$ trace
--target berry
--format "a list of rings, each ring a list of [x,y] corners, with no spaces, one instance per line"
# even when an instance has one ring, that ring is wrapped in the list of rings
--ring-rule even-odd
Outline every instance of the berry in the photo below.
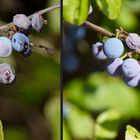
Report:
[[[134,78],[140,71],[140,66],[137,60],[136,60],[132,58],[129,58],[125,60],[124,61],[122,65],[122,69],[123,73],[126,78]]]
[[[108,57],[104,54],[103,49],[103,44],[104,43],[98,42],[92,45],[92,47],[93,53],[95,57],[96,58],[102,60],[108,59],[106,58]]]
[[[20,53],[25,57],[30,56],[32,53],[32,47],[30,46],[26,48]]]
[[[17,51],[17,52],[21,52],[25,50],[23,49],[25,49],[29,47],[30,47],[30,43],[28,37],[27,38],[24,34],[20,33],[15,33],[12,38],[12,43],[13,49]]]
[[[43,27],[44,23],[44,21],[42,15],[38,12],[37,12],[33,14],[31,22],[32,24],[33,29],[38,32],[40,32]]]
[[[5,63],[1,63],[3,64],[0,64],[0,83],[5,84],[9,84],[13,82],[15,78],[15,71],[13,67],[9,64]]]
[[[114,59],[119,57],[123,54],[124,48],[122,41],[116,38],[110,38],[106,40],[104,44],[103,50],[105,54],[108,58],[110,58]]]
[[[133,49],[140,48],[140,36],[138,34],[134,33],[130,33],[126,38],[126,41],[125,39],[127,46],[131,49]]]
[[[21,33],[29,34],[29,33],[31,29],[31,22],[26,15],[22,14],[18,14],[13,17],[13,22],[15,26],[16,26],[18,31],[23,32]]]
[[[7,57],[11,55],[12,53],[12,47],[11,40],[9,38],[5,37],[0,37],[0,57]]]
[[[140,83],[140,73],[139,73],[133,78],[124,78],[124,80],[127,85],[131,87],[135,87],[139,85]]]
[[[121,68],[123,61],[123,60],[119,58],[115,58],[117,59],[112,60],[108,63],[107,68],[106,68],[109,75],[114,76],[119,76],[121,73]]]

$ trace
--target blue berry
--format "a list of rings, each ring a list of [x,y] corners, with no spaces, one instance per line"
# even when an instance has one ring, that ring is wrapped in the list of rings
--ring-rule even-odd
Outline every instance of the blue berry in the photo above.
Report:
[[[25,48],[26,46],[26,48],[30,47],[30,43],[28,37],[27,38],[24,34],[20,33],[15,33],[12,38],[12,43],[13,49],[17,51],[18,52],[22,52]]]
[[[129,58],[125,60],[124,61],[122,65],[122,70],[125,77],[130,78],[134,78],[140,71],[140,66],[137,60],[136,60],[132,58]]]
[[[140,83],[140,73],[139,73],[133,78],[128,78],[124,77],[124,80],[127,85],[131,87],[135,87],[139,85]]]
[[[11,40],[9,38],[5,37],[0,37],[0,57],[7,57],[11,55],[12,53],[12,47]]]
[[[107,71],[109,75],[114,76],[120,76],[121,74],[121,68],[123,61],[122,59],[118,58],[115,59],[110,61],[107,66]]]
[[[105,54],[108,58],[114,59],[119,57],[123,54],[124,50],[124,47],[122,41],[116,38],[110,38],[106,40],[104,44],[103,50]]]
[[[108,57],[104,54],[103,49],[103,44],[104,43],[98,42],[92,45],[92,47],[93,53],[95,57],[96,58],[102,60],[108,59],[106,58]]]
[[[38,32],[40,32],[43,27],[44,23],[44,21],[42,15],[38,12],[37,12],[33,14],[31,22],[32,24],[33,29]]]

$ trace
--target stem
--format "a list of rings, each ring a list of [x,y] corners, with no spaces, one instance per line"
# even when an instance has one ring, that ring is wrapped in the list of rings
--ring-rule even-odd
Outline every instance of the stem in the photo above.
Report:
[[[84,21],[86,22],[84,24],[89,28],[105,36],[111,37],[112,36],[116,36],[116,35],[110,32],[103,28],[92,23],[88,21]]]
[[[86,22],[84,24],[89,28],[105,36],[112,37],[112,36],[116,37],[116,34],[113,33],[103,28],[88,21],[84,21]],[[124,29],[120,27],[119,29],[116,29],[116,31],[118,34],[118,38],[123,39],[124,39],[128,36],[129,32],[128,34],[127,32],[123,30]]]
[[[38,11],[41,15],[45,14],[45,13],[49,12],[58,8],[60,8],[60,4],[55,4],[57,5],[54,5],[45,9]],[[0,32],[5,32],[5,30],[11,29],[13,25],[13,22],[12,22],[10,23],[9,23],[0,27]],[[29,18],[30,19],[31,19],[33,15],[33,14],[27,17]]]

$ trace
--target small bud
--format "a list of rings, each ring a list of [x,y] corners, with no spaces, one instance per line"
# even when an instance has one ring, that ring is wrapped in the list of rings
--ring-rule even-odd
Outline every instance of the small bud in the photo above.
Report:
[[[32,22],[32,26],[35,31],[40,32],[43,27],[44,23],[43,17],[42,16],[39,12],[35,12],[37,13],[34,13],[32,17],[32,21],[30,22]]]
[[[12,53],[12,47],[11,40],[9,38],[5,37],[0,37],[0,57],[7,57],[11,55]]]
[[[27,38],[28,37],[21,33],[15,33],[12,38],[12,43],[13,49],[17,51],[17,52],[21,52],[26,48],[24,47],[29,47],[30,46],[29,39]]]
[[[5,63],[1,63],[3,64],[0,64],[0,83],[5,84],[9,84],[13,82],[15,78],[15,71],[13,67],[9,64]]]
[[[127,46],[131,49],[133,49],[140,48],[140,36],[138,34],[134,33],[130,33],[126,38],[126,41],[125,39]]]

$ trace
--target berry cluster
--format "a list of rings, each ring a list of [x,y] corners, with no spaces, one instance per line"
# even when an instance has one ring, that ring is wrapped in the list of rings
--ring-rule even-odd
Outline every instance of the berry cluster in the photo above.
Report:
[[[0,37],[0,57],[8,57],[12,54],[13,50],[20,53],[21,54],[26,57],[27,56],[31,55],[32,51],[32,46],[30,42],[28,37],[32,30],[34,30],[38,32],[40,32],[43,27],[44,23],[44,20],[42,16],[39,12],[37,12],[33,14],[31,20],[26,16],[23,14],[18,14],[13,17],[13,32],[12,36],[7,37],[3,36]],[[0,83],[5,84],[9,84],[13,82],[15,78],[15,71],[13,67],[9,64],[5,63],[1,63],[3,64],[0,64]]]
[[[106,70],[109,75],[114,76],[121,76],[127,85],[131,87],[135,87],[139,85],[140,83],[140,66],[139,62],[140,46],[140,36],[134,33],[129,33],[126,37],[122,39],[118,39],[117,37],[113,37],[106,40],[102,42],[98,42],[94,44],[93,45],[93,53],[96,58],[102,60],[109,59],[109,62],[107,63]],[[125,48],[124,49],[124,45],[125,43],[127,47]]]

